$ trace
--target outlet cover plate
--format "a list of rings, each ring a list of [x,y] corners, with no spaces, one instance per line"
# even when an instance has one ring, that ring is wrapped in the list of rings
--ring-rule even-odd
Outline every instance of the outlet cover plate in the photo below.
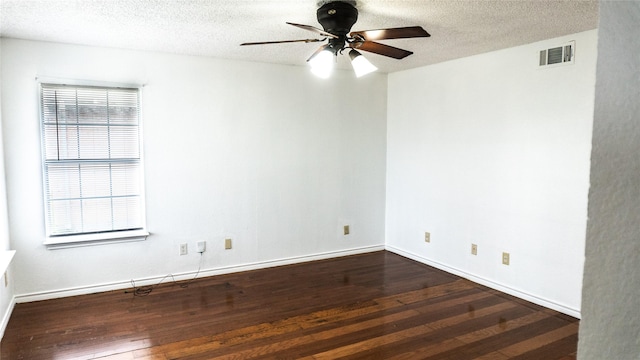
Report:
[[[502,255],[502,264],[507,265],[511,264],[510,263],[510,254],[506,252],[503,252]]]

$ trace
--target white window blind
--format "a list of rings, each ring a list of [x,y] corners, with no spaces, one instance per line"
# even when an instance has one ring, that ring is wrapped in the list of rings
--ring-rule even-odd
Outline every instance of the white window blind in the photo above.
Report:
[[[48,237],[60,237],[70,235],[112,233],[144,229],[140,135],[140,113],[139,90],[135,88],[119,88],[41,84],[41,122],[42,130],[45,206]]]

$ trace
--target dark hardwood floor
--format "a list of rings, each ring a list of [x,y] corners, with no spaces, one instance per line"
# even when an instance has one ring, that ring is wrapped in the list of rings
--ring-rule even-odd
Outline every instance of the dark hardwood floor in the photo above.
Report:
[[[376,252],[361,255],[199,279],[190,283],[186,288],[173,284],[159,285],[146,297],[118,291],[16,305],[0,346],[2,359],[109,359],[299,359],[518,359],[575,359],[579,320],[507,295],[388,252]]]

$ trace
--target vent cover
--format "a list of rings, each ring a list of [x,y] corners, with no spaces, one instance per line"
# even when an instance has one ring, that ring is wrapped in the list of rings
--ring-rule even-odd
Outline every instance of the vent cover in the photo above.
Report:
[[[539,53],[539,67],[545,67],[555,65],[562,65],[573,64],[575,57],[575,43],[576,42],[572,41],[562,46],[541,50]]]

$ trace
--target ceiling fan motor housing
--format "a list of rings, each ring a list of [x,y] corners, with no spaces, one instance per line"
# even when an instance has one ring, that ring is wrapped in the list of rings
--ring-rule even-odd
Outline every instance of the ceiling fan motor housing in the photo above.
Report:
[[[330,2],[320,7],[317,11],[317,20],[323,27],[325,31],[340,37],[346,37],[358,18],[358,12],[355,7],[348,3],[340,1],[333,2]]]

